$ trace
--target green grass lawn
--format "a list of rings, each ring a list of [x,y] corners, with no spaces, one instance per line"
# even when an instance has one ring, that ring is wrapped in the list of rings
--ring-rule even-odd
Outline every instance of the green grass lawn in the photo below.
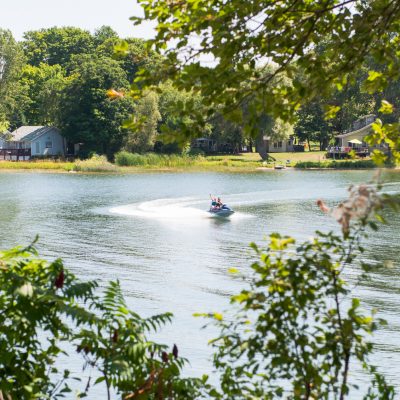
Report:
[[[267,161],[263,161],[258,153],[244,153],[237,155],[229,155],[207,156],[206,159],[209,162],[230,163],[234,165],[243,165],[258,167],[273,167],[274,165],[283,164],[289,166],[294,166],[298,162],[321,162],[326,160],[326,152],[320,151],[313,152],[295,152],[273,153],[269,153],[270,157]]]

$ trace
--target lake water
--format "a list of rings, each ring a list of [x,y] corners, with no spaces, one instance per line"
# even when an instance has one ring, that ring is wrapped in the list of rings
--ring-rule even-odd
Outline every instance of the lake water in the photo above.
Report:
[[[39,233],[40,239],[37,247],[41,256],[51,259],[62,257],[67,266],[82,279],[96,279],[103,288],[108,280],[120,279],[130,307],[143,316],[171,310],[175,315],[173,324],[162,331],[158,338],[169,344],[177,343],[181,354],[192,362],[186,373],[193,375],[211,372],[210,350],[206,343],[216,333],[211,329],[201,330],[204,322],[191,316],[196,312],[222,311],[228,306],[229,296],[238,292],[244,284],[227,273],[228,268],[235,266],[245,273],[253,256],[247,245],[253,241],[261,245],[266,235],[276,231],[303,239],[310,237],[316,229],[326,230],[337,229],[336,223],[321,213],[315,204],[316,199],[322,198],[333,204],[346,197],[346,188],[351,184],[371,180],[372,171],[302,171],[286,170],[247,174],[198,173],[151,173],[131,175],[102,175],[7,173],[0,174],[0,249],[28,243]],[[368,241],[366,258],[394,261],[394,268],[377,270],[368,283],[355,289],[355,293],[362,298],[365,306],[378,308],[380,317],[388,319],[389,324],[375,336],[376,350],[373,360],[399,388],[400,368],[400,280],[400,245],[399,216],[393,215],[390,226],[385,226]],[[229,220],[211,219],[205,211],[209,207],[208,193],[219,195],[237,211]],[[400,192],[400,172],[385,172],[386,190],[395,193]],[[79,373],[78,364],[72,363],[71,368]]]

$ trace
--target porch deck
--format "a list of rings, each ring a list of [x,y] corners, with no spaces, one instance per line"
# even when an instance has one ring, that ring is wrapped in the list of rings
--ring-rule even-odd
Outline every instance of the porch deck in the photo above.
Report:
[[[366,157],[370,155],[370,151],[369,148],[365,147],[341,147],[335,146],[337,147],[332,147],[328,148],[327,153],[327,157],[330,158],[336,159],[340,159],[349,158],[349,154],[352,150],[358,157]]]
[[[2,160],[15,161],[26,161],[30,159],[31,157],[31,150],[32,149],[29,148],[25,149],[0,149],[0,161]]]

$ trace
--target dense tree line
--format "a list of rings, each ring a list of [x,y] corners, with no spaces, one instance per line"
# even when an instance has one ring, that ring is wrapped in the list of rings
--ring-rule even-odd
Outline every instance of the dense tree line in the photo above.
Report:
[[[118,151],[122,149],[134,152],[159,151],[168,153],[181,151],[189,141],[181,142],[169,135],[184,125],[194,124],[190,117],[173,113],[173,107],[177,102],[184,110],[189,104],[201,108],[201,97],[189,91],[178,91],[168,82],[162,84],[155,90],[149,91],[146,97],[138,100],[126,95],[139,70],[143,67],[150,72],[156,70],[161,58],[159,54],[147,50],[143,39],[122,39],[109,27],[103,26],[93,33],[72,27],[52,28],[26,32],[21,43],[15,40],[10,31],[0,29],[0,59],[3,63],[0,84],[0,131],[13,130],[22,125],[54,125],[59,127],[68,142],[82,144],[81,157],[94,152],[105,154],[110,158]],[[243,132],[240,126],[234,126],[217,115],[215,124],[206,124],[201,134],[230,143],[232,148],[240,149],[243,142]],[[132,127],[140,122],[141,128],[134,132]]]
[[[338,83],[335,91],[320,94],[298,108],[295,116],[289,121],[282,106],[281,111],[285,123],[273,112],[267,115],[264,111],[269,102],[277,101],[277,88],[288,91],[300,82],[304,73],[300,68],[275,78],[273,91],[266,83],[261,100],[255,93],[247,93],[236,110],[232,105],[215,107],[203,101],[203,96],[194,88],[177,87],[176,83],[157,76],[164,59],[154,51],[149,51],[144,41],[140,39],[121,39],[110,27],[104,26],[93,33],[74,27],[51,28],[27,32],[21,42],[17,42],[9,31],[0,29],[0,131],[12,130],[22,125],[54,125],[59,127],[69,143],[82,143],[80,156],[86,156],[92,152],[104,154],[111,158],[121,149],[133,152],[155,151],[169,153],[182,151],[193,138],[201,136],[213,139],[231,151],[241,151],[244,146],[251,149],[257,143],[256,139],[266,135],[275,140],[284,140],[294,133],[300,142],[318,142],[322,151],[331,143],[336,135],[349,128],[356,119],[367,114],[377,114],[382,99],[385,98],[396,103],[400,94],[399,83],[391,84],[381,93],[370,93],[364,82],[374,64],[371,59],[345,82]],[[145,97],[140,99],[125,95],[132,92],[131,82],[140,81],[143,70],[154,78],[152,86]],[[258,66],[256,70],[260,78],[274,73],[272,66]],[[332,119],[326,121],[326,111],[333,106],[337,106],[339,110]],[[247,91],[246,84],[240,82],[239,91]],[[393,120],[399,119],[396,113],[389,116]],[[324,50],[322,44],[318,51],[322,54]],[[184,132],[180,137],[176,132]]]
[[[203,106],[202,96],[190,90],[177,90],[171,82],[165,81],[155,86],[143,99],[135,99],[125,95],[131,91],[131,84],[137,77],[139,70],[144,68],[147,72],[155,74],[162,58],[158,53],[148,51],[142,39],[121,39],[110,27],[104,26],[93,33],[74,27],[51,28],[27,32],[20,43],[15,40],[10,31],[0,29],[0,57],[3,66],[0,84],[0,131],[13,130],[22,125],[54,125],[59,127],[68,142],[82,144],[81,157],[94,152],[105,154],[110,158],[121,149],[140,153],[154,150],[169,153],[182,151],[194,137],[201,135],[213,139],[231,151],[241,151],[244,145],[252,149],[254,141],[250,138],[245,126],[239,121],[235,113],[225,114],[221,109],[210,110]],[[260,135],[268,135],[280,140],[288,137],[293,129],[266,115],[261,115],[257,127]],[[197,117],[189,115],[187,111],[194,108],[204,114],[213,113],[209,123],[203,125],[201,130],[193,129],[193,135],[180,140],[175,132],[198,125]],[[250,117],[250,110],[256,105],[250,97],[242,106],[243,112]]]

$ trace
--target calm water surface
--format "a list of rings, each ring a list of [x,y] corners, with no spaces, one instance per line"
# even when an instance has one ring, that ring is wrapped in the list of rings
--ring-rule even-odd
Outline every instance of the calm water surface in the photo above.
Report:
[[[315,199],[322,198],[333,204],[344,198],[349,184],[367,181],[373,176],[371,171],[295,171],[285,170],[252,174],[174,173],[126,175],[98,175],[7,173],[0,174],[0,249],[28,243],[39,233],[40,239],[37,247],[41,255],[50,259],[62,257],[68,267],[82,279],[96,279],[102,288],[111,279],[120,279],[130,307],[144,316],[171,310],[175,315],[174,323],[160,334],[160,339],[169,344],[177,343],[181,354],[192,362],[186,373],[193,375],[211,372],[210,353],[207,342],[213,335],[214,331],[200,329],[205,322],[191,317],[194,312],[222,311],[227,307],[229,296],[239,291],[244,283],[228,275],[227,268],[234,266],[245,272],[253,255],[247,245],[253,241],[262,244],[266,234],[277,231],[305,240],[317,229],[328,230],[337,228],[335,223],[315,206]],[[356,289],[356,294],[362,298],[366,307],[379,309],[379,316],[388,320],[389,324],[373,338],[377,346],[373,360],[399,389],[398,376],[400,372],[400,281],[400,247],[399,216],[390,216],[391,224],[383,228],[368,241],[366,258],[394,261],[394,268],[377,270],[369,283]],[[211,219],[204,211],[209,206],[208,193],[221,195],[225,201],[238,212],[228,220]],[[395,193],[400,192],[400,172],[385,173],[386,190]],[[71,361],[70,368],[79,373],[80,364]],[[351,281],[352,270],[348,274]]]

